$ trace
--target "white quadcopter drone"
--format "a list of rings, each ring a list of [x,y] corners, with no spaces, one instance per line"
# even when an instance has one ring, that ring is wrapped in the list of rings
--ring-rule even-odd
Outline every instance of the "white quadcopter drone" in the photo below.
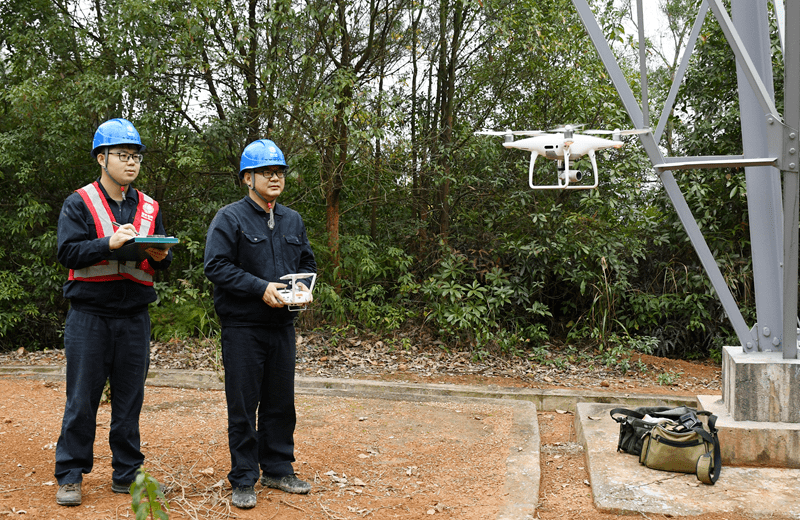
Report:
[[[314,287],[316,279],[316,273],[296,273],[282,276],[280,280],[290,280],[289,287],[277,291],[286,303],[289,311],[297,311],[306,310],[308,305],[312,300],[312,291]],[[299,288],[298,280],[302,280],[306,278],[311,278],[310,285],[305,289]]]
[[[489,135],[501,135],[505,137],[504,147],[521,149],[531,153],[529,169],[529,184],[532,189],[595,189],[599,184],[595,151],[610,148],[619,148],[624,145],[621,136],[639,134],[650,132],[650,128],[629,130],[584,130],[585,134],[612,134],[612,140],[576,133],[573,126],[567,125],[550,131],[538,130],[514,131],[479,131],[474,134]],[[533,179],[535,161],[539,155],[557,162],[557,185],[535,185]],[[579,182],[584,176],[582,172],[574,169],[574,162],[585,155],[589,156],[593,169],[593,184],[569,184]],[[531,136],[520,140],[514,140],[514,135]]]

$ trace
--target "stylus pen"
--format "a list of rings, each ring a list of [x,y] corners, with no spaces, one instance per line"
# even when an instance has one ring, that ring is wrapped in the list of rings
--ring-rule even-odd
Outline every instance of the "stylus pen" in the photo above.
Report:
[[[118,227],[122,227],[123,224],[118,223],[114,221],[111,221],[112,225],[114,225]],[[138,232],[134,231],[137,236],[141,236]]]

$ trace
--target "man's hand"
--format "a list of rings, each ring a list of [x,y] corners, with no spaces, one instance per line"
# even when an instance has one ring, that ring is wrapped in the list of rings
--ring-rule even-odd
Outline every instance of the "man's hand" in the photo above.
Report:
[[[135,228],[131,223],[121,225],[110,238],[109,245],[109,249],[113,251],[120,248],[129,240],[139,235],[138,234]]]
[[[285,307],[286,303],[278,292],[278,290],[286,287],[286,284],[280,283],[270,282],[262,298],[265,303],[271,307],[276,308]]]
[[[153,247],[145,248],[145,252],[156,262],[159,262],[165,259],[168,255],[168,251],[166,250]]]
[[[298,287],[298,292],[308,292],[308,300],[305,304],[310,303],[313,301],[313,296],[307,286],[301,282],[296,282]]]

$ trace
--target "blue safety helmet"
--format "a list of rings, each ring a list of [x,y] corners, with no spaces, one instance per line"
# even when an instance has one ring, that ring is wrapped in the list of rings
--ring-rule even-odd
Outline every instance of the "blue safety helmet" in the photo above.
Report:
[[[260,139],[247,145],[243,151],[241,156],[239,178],[243,180],[244,170],[259,168],[272,165],[277,165],[287,167],[283,152],[277,146],[273,141],[265,139]]]
[[[143,152],[145,148],[141,141],[139,133],[130,121],[120,118],[115,118],[107,121],[100,125],[94,135],[93,145],[91,155],[96,157],[102,148],[115,145],[130,144],[139,146],[139,152]]]

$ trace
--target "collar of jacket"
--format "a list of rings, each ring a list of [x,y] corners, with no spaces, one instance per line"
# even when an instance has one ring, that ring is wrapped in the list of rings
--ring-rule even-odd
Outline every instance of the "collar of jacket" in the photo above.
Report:
[[[137,190],[132,185],[128,185],[128,188],[126,192],[126,200],[130,199],[138,205],[138,194]],[[101,191],[105,198],[109,200],[114,200],[108,194],[101,182],[101,178],[99,176],[96,180]]]
[[[243,198],[258,212],[267,215],[270,213],[264,210],[260,205],[248,195]],[[283,216],[285,206],[282,205],[276,202],[273,202],[274,206],[273,211],[274,215],[279,216]]]

